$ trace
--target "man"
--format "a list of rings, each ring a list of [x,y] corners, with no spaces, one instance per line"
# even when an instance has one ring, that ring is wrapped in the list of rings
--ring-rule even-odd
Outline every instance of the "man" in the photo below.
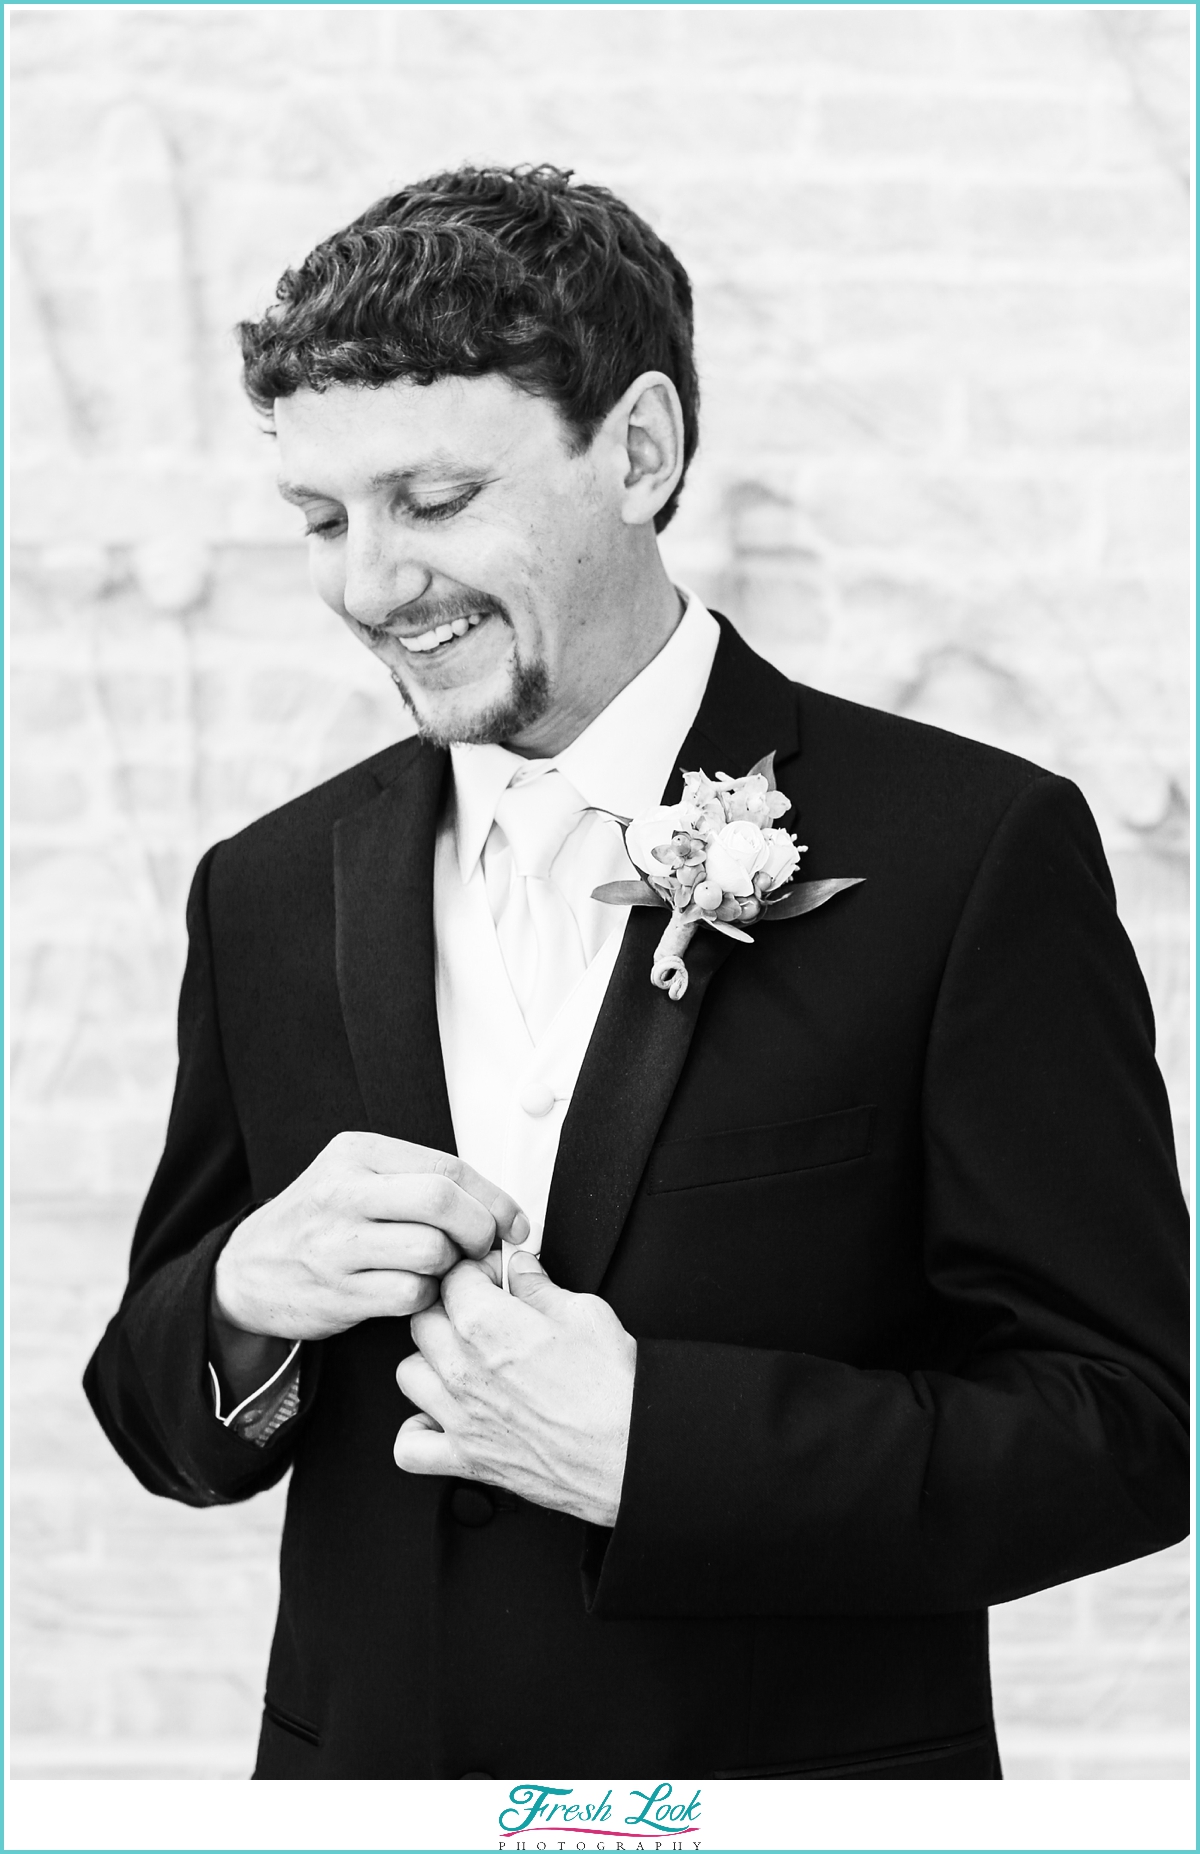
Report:
[[[789,684],[665,574],[655,538],[674,510],[698,431],[689,283],[671,251],[621,202],[560,172],[463,171],[434,177],[379,203],[283,278],[276,307],[242,331],[248,391],[274,421],[283,494],[305,513],[317,591],[388,668],[420,732],[208,851],[192,889],[177,1089],[163,1157],[134,1239],[129,1289],[86,1375],[98,1419],[146,1487],[196,1505],[245,1498],[292,1470],[258,1777],[629,1776],[998,1777],[988,1678],[987,1605],[1171,1544],[1187,1526],[1185,1221],[1149,1008],[1090,816],[1073,786],[1013,757]],[[815,913],[754,925],[751,946],[701,927],[678,1000],[649,982],[663,914],[594,900],[597,886],[634,875],[616,823],[679,798],[684,770],[740,776],[770,752],[813,878],[863,878]]]

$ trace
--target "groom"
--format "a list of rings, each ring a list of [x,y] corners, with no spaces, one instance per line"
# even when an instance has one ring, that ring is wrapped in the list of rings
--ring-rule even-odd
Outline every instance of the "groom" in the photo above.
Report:
[[[249,394],[274,426],[282,492],[304,515],[316,590],[389,671],[419,733],[209,850],[191,892],[178,1083],[163,1156],[135,1235],[129,1286],[85,1379],[99,1421],[144,1486],[195,1505],[243,1499],[292,1471],[257,1775],[266,1778],[737,1776],[996,1778],[987,1654],[987,1605],[1169,1545],[1187,1529],[1187,1234],[1149,1008],[1092,821],[1075,787],[1021,760],[787,683],[665,572],[657,546],[696,446],[698,398],[687,275],[656,234],[611,194],[548,169],[444,173],[380,202],[282,278],[275,307],[241,329]],[[677,1000],[649,980],[665,914],[595,899],[603,884],[635,876],[616,823],[680,798],[684,770],[742,775],[769,752],[804,852],[801,876],[865,878],[814,914],[750,923],[750,946],[702,926]]]

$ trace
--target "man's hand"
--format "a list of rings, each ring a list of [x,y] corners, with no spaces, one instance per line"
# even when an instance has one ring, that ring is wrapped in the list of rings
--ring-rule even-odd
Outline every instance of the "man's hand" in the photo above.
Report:
[[[528,1221],[511,1198],[452,1155],[373,1133],[348,1132],[338,1135],[282,1194],[247,1217],[234,1231],[217,1262],[214,1279],[214,1313],[244,1332],[290,1340],[327,1338],[370,1318],[408,1316],[437,1300],[439,1280],[462,1256],[483,1257],[498,1237],[519,1243],[530,1233]]]
[[[555,1287],[534,1257],[525,1252],[509,1259],[509,1295],[499,1289],[492,1264],[463,1260],[441,1282],[441,1303],[415,1315],[410,1324],[418,1350],[399,1364],[396,1382],[420,1412],[401,1425],[394,1449],[397,1466],[410,1472],[453,1476],[496,1484],[538,1505],[608,1527],[615,1523],[623,1479],[633,1395],[636,1345],[606,1301]]]

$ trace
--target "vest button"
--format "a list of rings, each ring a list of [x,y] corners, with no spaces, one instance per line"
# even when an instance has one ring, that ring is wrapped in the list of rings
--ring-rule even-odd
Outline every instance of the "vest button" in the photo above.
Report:
[[[470,1771],[463,1774],[461,1780],[492,1780],[490,1773],[479,1771]]]
[[[490,1495],[482,1488],[471,1486],[459,1486],[453,1490],[450,1502],[450,1510],[457,1523],[470,1528],[481,1528],[490,1522],[494,1515],[494,1503]]]
[[[555,1103],[555,1096],[553,1091],[546,1083],[534,1082],[527,1085],[522,1091],[519,1097],[519,1104],[525,1113],[533,1117],[543,1117],[551,1112]]]

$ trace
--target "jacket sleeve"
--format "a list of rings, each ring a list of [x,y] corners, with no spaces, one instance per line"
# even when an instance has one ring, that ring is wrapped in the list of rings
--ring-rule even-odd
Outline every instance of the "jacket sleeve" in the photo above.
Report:
[[[1074,785],[1045,774],[1014,799],[981,861],[946,962],[928,1041],[924,1082],[925,1268],[937,1325],[928,1370],[865,1370],[820,1357],[682,1341],[640,1343],[629,1449],[620,1509],[612,1534],[590,1530],[583,1560],[585,1594],[598,1617],[934,1612],[981,1608],[1162,1548],[1187,1534],[1189,1509],[1187,1224],[1147,992],[1116,912],[1111,880],[1091,815]]]
[[[192,885],[187,912],[189,947],[179,1006],[179,1066],[164,1151],[134,1233],[128,1288],[84,1374],[84,1387],[94,1412],[118,1454],[149,1491],[198,1506],[241,1500],[277,1481],[288,1467],[314,1393],[320,1347],[303,1348],[299,1413],[264,1444],[257,1444],[220,1423],[214,1412],[209,1365],[208,1308],[216,1257],[239,1221],[255,1207],[248,1166],[220,1045],[207,905],[209,872],[219,844],[202,859]]]

